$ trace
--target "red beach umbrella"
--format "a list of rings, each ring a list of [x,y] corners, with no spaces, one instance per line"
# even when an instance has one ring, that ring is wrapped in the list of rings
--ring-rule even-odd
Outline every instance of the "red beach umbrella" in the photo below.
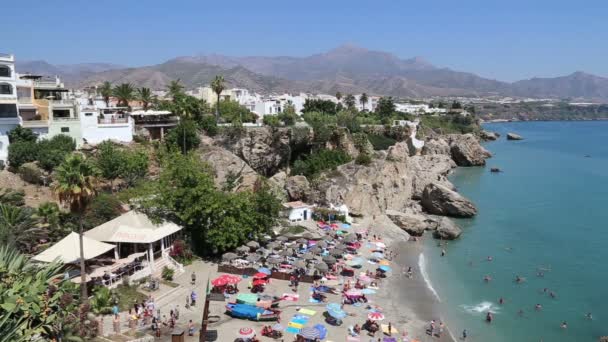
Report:
[[[370,312],[368,315],[368,319],[372,320],[373,321],[379,321],[384,320],[385,316],[380,312]]]
[[[268,277],[268,275],[264,273],[260,272],[256,273],[253,277],[255,279],[263,279]]]
[[[255,336],[255,332],[252,328],[248,327],[238,329],[237,336],[244,339],[250,339],[254,337]]]

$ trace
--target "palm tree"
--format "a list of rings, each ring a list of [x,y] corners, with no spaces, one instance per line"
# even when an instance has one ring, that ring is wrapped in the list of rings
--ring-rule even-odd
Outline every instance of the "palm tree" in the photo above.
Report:
[[[350,109],[354,108],[355,104],[356,101],[354,96],[352,94],[348,94],[345,99],[345,101],[344,101],[348,109]]]
[[[342,96],[341,92],[337,91],[335,96],[339,102],[341,100]]]
[[[178,96],[182,94],[184,89],[184,86],[180,84],[180,79],[175,80],[171,81],[167,88],[168,92],[174,100],[176,96]]]
[[[99,89],[100,93],[103,98],[105,103],[106,103],[106,107],[110,107],[110,99],[113,93],[112,84],[106,80]]]
[[[118,102],[118,106],[126,107],[130,107],[128,102],[135,98],[135,89],[132,84],[128,83],[124,83],[114,87],[112,92],[113,96],[117,98]]]
[[[150,103],[154,101],[154,96],[153,96],[150,88],[141,87],[143,88],[137,88],[137,99],[142,102],[143,108],[144,111],[148,110]]]
[[[368,101],[368,97],[366,93],[362,93],[359,100],[363,108],[364,111],[365,109],[365,107]]]
[[[25,207],[18,207],[7,204],[0,204],[0,244],[13,246],[25,253],[31,253],[40,240],[46,237],[46,231],[40,227],[32,209]]]
[[[215,92],[217,96],[216,113],[216,122],[219,122],[220,112],[219,114],[220,96],[222,92],[225,88],[224,81],[224,77],[220,75],[216,75],[211,83],[211,87],[214,92]]]
[[[96,186],[100,173],[94,165],[81,154],[73,154],[68,156],[60,166],[55,169],[55,181],[53,184],[53,190],[61,203],[69,206],[71,212],[79,215],[79,237],[80,259],[81,283],[81,293],[83,302],[87,299],[86,277],[83,240],[83,222],[84,214],[90,202],[97,193]]]

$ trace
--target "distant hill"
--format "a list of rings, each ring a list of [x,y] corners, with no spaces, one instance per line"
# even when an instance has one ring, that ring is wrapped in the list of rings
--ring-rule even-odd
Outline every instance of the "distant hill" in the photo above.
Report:
[[[177,57],[161,64],[134,68],[122,68],[116,65],[100,63],[69,65],[52,65],[42,61],[18,63],[18,70],[62,76],[70,86],[92,85],[107,81],[115,83],[128,82],[157,89],[164,88],[171,80],[180,79],[188,88],[208,84],[215,75],[222,74],[231,86],[244,87],[257,92],[293,92],[302,91],[333,94],[338,91],[345,93],[362,93],[403,97],[504,95],[508,96],[565,98],[608,101],[608,79],[579,72],[567,76],[551,78],[536,78],[509,83],[481,77],[472,73],[452,70],[435,66],[420,57],[402,59],[390,53],[370,50],[352,45],[344,45],[329,51],[305,57],[290,57],[284,56],[272,57],[254,56],[236,57],[217,54]]]

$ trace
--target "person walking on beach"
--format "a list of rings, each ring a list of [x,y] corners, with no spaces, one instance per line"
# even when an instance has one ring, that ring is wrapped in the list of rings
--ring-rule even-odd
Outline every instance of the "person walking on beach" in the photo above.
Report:
[[[193,272],[192,271],[191,278],[191,284],[194,285],[195,285],[196,281],[196,274]]]
[[[388,324],[388,335],[391,336],[392,336],[392,325],[390,321]]]
[[[462,333],[462,338],[460,338],[464,341],[466,341],[468,334],[466,329],[464,329]]]

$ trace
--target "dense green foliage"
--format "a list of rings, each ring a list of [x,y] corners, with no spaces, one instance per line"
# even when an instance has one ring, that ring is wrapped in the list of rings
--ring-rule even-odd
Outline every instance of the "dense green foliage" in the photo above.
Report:
[[[375,151],[376,150],[387,150],[388,148],[396,143],[396,140],[390,137],[388,137],[384,135],[372,134],[368,134],[367,137],[370,142],[373,146]]]
[[[0,245],[10,246],[26,253],[31,253],[41,240],[46,237],[46,231],[39,226],[37,218],[34,215],[34,210],[27,207],[19,207],[8,204],[4,204],[0,203]]]
[[[110,181],[110,184],[118,178],[123,179],[128,186],[132,186],[139,180],[143,178],[147,175],[149,162],[147,154],[144,151],[123,149],[118,145],[110,141],[104,141],[99,145],[96,157],[96,166],[100,171],[102,177]]]
[[[116,197],[110,194],[105,193],[101,193],[92,200],[87,209],[84,216],[84,225],[85,229],[90,229],[98,226],[117,217],[122,213],[121,210],[122,206],[120,200]]]
[[[234,193],[216,190],[212,176],[205,165],[200,162],[196,156],[191,155],[171,154],[162,162],[163,168],[155,188],[142,204],[152,216],[167,218],[185,227],[189,234],[194,247],[199,254],[217,254],[237,247],[250,240],[256,240],[269,233],[278,218],[280,203],[265,184],[259,184],[253,192],[247,191]]]
[[[215,136],[218,132],[218,128],[217,123],[214,117],[210,115],[203,115],[198,121],[198,123],[200,127],[207,135],[211,136]]]
[[[231,123],[238,120],[242,122],[256,122],[257,116],[246,108],[235,101],[227,100],[223,100],[219,102],[219,106],[221,119],[225,122]]]
[[[479,130],[479,126],[475,120],[470,116],[464,117],[459,114],[447,114],[449,115],[437,116],[433,116],[425,115],[420,117],[420,126],[419,135],[424,136],[428,135],[432,132],[443,134],[450,134],[454,133],[458,134],[475,132]]]
[[[313,99],[306,99],[303,108],[302,112],[305,113],[314,112],[318,112],[335,115],[338,110],[336,103],[329,100]]]
[[[122,107],[129,107],[129,102],[136,99],[136,89],[132,84],[128,83],[124,83],[114,87],[112,91],[112,95],[117,99],[117,106]]]
[[[61,334],[65,340],[72,340],[76,334],[90,337],[94,337],[94,329],[80,324],[79,315],[86,315],[85,308],[78,309],[77,303],[73,298],[74,286],[71,282],[62,280],[63,273],[62,265],[54,263],[42,265],[31,262],[24,256],[6,246],[0,246],[0,330],[1,334],[0,341],[5,342],[13,341],[56,340]]]
[[[9,141],[11,144],[13,143],[25,141],[28,142],[34,142],[37,140],[37,136],[34,134],[32,130],[28,128],[23,128],[22,126],[18,126],[11,130],[8,134]]]
[[[13,134],[15,141],[9,145],[8,154],[8,160],[11,167],[17,169],[24,164],[30,162],[38,161],[40,167],[49,172],[53,171],[56,166],[57,166],[65,159],[66,155],[75,150],[76,144],[72,138],[64,134],[57,135],[50,139],[45,139],[38,141],[28,138],[27,128],[18,132]],[[18,129],[19,127],[9,133],[9,135]]]
[[[197,148],[200,144],[200,139],[198,136],[198,130],[196,125],[193,121],[187,120],[189,121],[181,121],[177,126],[173,128],[165,138],[165,142],[170,149],[176,149],[185,153],[193,149]]]
[[[608,118],[608,105],[604,104],[588,105],[583,106],[579,105],[572,105],[567,102],[538,102],[527,102],[500,104],[496,103],[479,103],[475,104],[477,114],[485,120],[501,119],[514,120],[575,120],[598,119],[604,119]]]
[[[345,152],[341,150],[334,150],[320,149],[309,155],[295,161],[292,170],[292,174],[303,175],[312,178],[318,176],[321,172],[334,169],[338,166],[346,163],[351,160],[350,156]]]
[[[93,297],[90,301],[91,311],[98,315],[106,315],[112,313],[112,296],[111,292],[106,286],[101,286],[94,289]]]
[[[161,273],[162,278],[169,281],[173,280],[174,275],[175,271],[172,269],[166,266],[164,266]]]
[[[379,116],[381,120],[385,121],[393,116],[396,110],[396,107],[392,98],[393,97],[383,97],[378,100],[378,103],[375,111],[378,116]]]
[[[362,153],[355,158],[355,163],[359,165],[363,165],[366,166],[371,164],[372,162],[372,158],[368,154]]]
[[[15,190],[9,188],[5,189],[0,189],[0,204],[7,204],[15,206],[21,206],[25,205],[25,194],[23,190]]]

